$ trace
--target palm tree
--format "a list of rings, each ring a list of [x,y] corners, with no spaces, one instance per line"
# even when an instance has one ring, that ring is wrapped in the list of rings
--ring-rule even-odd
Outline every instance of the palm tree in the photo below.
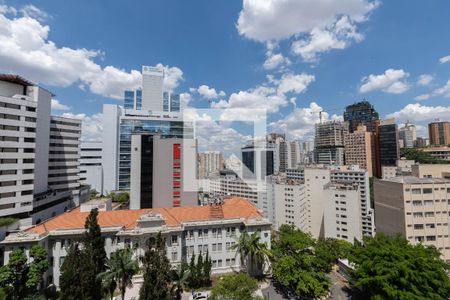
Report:
[[[122,300],[124,299],[126,288],[132,284],[132,277],[136,274],[139,269],[137,261],[132,259],[132,251],[128,247],[126,248],[117,250],[111,254],[111,258],[107,262],[107,270],[103,272],[98,275],[102,280],[105,286],[109,288],[110,294],[112,300],[112,295],[115,289],[113,286],[112,282],[115,282],[115,285],[119,288],[121,292]]]
[[[173,281],[172,292],[175,296],[175,300],[180,300],[182,299],[183,287],[184,285],[187,281],[190,275],[190,271],[188,267],[186,265],[182,264],[177,267],[177,269],[172,270],[172,279]]]
[[[260,242],[260,237],[257,231],[250,235],[249,235],[247,231],[241,232],[241,234],[236,244],[230,247],[232,250],[236,250],[236,255],[239,254],[241,263],[245,266],[247,266],[247,261],[249,258],[250,264],[251,269],[255,264],[262,269],[267,261],[270,254],[270,252],[267,248],[267,244]]]

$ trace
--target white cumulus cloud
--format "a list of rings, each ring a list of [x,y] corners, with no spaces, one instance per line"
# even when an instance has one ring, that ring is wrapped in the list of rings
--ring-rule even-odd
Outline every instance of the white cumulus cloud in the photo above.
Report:
[[[55,110],[69,110],[72,108],[69,106],[65,105],[61,103],[56,99],[51,99],[51,108]]]
[[[377,75],[372,74],[362,79],[362,84],[359,89],[360,93],[365,93],[370,92],[376,90],[381,90],[387,93],[399,94],[406,92],[409,88],[409,84],[404,80],[410,75],[402,69],[387,69],[383,74]]]
[[[261,42],[278,41],[294,37],[295,40],[292,45],[293,52],[301,56],[306,61],[311,62],[317,60],[318,54],[333,49],[344,49],[354,41],[358,42],[363,39],[363,35],[358,32],[358,25],[368,19],[368,15],[381,3],[377,1],[359,0],[331,1],[327,0],[243,0],[243,8],[240,13],[237,23],[237,28],[240,34],[248,38]],[[282,57],[275,57],[272,62],[279,62]]]
[[[423,74],[419,76],[417,82],[418,85],[425,86],[429,84],[433,79],[434,77],[432,75],[428,74]]]
[[[227,94],[223,91],[221,91],[217,92],[215,88],[210,87],[207,85],[200,85],[197,89],[193,88],[190,89],[191,92],[196,92],[201,96],[206,99],[210,100],[217,99],[220,97],[223,97]]]
[[[0,67],[4,72],[17,73],[35,82],[56,86],[65,87],[75,84],[83,87],[93,93],[106,97],[117,99],[122,99],[124,89],[134,89],[140,86],[142,78],[140,71],[134,70],[129,71],[113,66],[107,66],[103,67],[94,60],[103,55],[101,51],[82,48],[72,48],[58,45],[49,38],[50,26],[43,24],[43,20],[49,17],[46,13],[34,6],[26,5],[18,12],[9,7],[0,6]],[[171,90],[177,87],[178,83],[182,78],[182,71],[176,67],[164,66],[166,75],[164,85],[167,90]]]
[[[291,138],[298,139],[309,139],[314,137],[315,124],[320,121],[319,117],[319,113],[324,109],[316,103],[312,102],[306,107],[299,107],[295,108],[292,112],[283,118],[275,122],[270,123],[269,127],[275,131],[284,133],[288,134]],[[330,116],[327,112],[322,112],[322,121],[343,119],[342,117],[335,115]]]
[[[442,65],[443,64],[449,62],[450,62],[450,55],[442,57],[439,59],[439,61]]]

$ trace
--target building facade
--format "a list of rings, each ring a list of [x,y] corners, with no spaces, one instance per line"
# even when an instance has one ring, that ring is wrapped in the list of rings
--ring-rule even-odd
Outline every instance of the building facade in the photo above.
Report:
[[[271,223],[265,219],[254,205],[245,200],[237,198],[225,200],[224,205],[210,205],[199,207],[165,208],[155,209],[104,211],[99,211],[98,219],[105,242],[105,250],[108,257],[116,250],[129,246],[133,249],[133,255],[136,260],[144,254],[147,241],[161,232],[165,239],[166,253],[167,257],[174,267],[184,262],[189,262],[192,255],[209,254],[212,262],[212,274],[219,274],[240,271],[244,268],[235,250],[230,249],[238,240],[243,231],[250,233],[258,232],[261,242],[266,244],[269,249],[271,245]],[[25,249],[28,256],[30,248],[34,245],[41,245],[46,251],[51,265],[45,276],[45,285],[54,284],[58,287],[60,278],[60,269],[71,243],[78,241],[84,236],[84,222],[90,211],[82,207],[73,210],[39,225],[18,233],[11,234],[0,244],[5,248],[4,257],[7,264],[11,252],[20,248]],[[254,267],[250,264],[249,268]]]
[[[53,217],[78,204],[86,194],[86,190],[80,186],[78,174],[79,142],[81,130],[80,121],[72,119],[50,116],[52,93],[16,75],[0,74],[0,201],[0,217],[9,216],[20,219],[20,225],[24,226],[39,223],[48,218]]]
[[[196,144],[194,139],[164,138],[157,134],[136,134],[132,136],[131,145],[132,152],[131,157],[130,204],[131,209],[166,207],[192,206],[197,205],[197,189],[189,189],[195,184],[196,178]]]
[[[429,123],[428,126],[429,137],[430,145],[445,145],[445,146],[450,144],[450,122],[446,121],[442,122],[437,122]]]
[[[436,178],[420,178],[409,176],[405,176],[382,180],[374,181],[375,204],[377,232],[394,235],[401,234],[412,244],[421,244],[434,246],[441,252],[443,259],[450,262],[450,240],[449,236],[450,208],[450,183],[449,179]]]
[[[400,157],[399,140],[399,136],[398,127],[394,119],[383,120],[380,124],[378,133],[379,141],[379,161],[381,166],[395,166],[397,161]]]
[[[362,168],[367,170],[370,178],[373,174],[372,161],[372,156],[371,133],[367,132],[365,125],[360,125],[353,133],[349,133],[345,135],[345,161],[347,165],[358,165]]]
[[[134,96],[130,95],[127,106],[129,109],[124,108],[117,105],[105,104],[103,107],[103,131],[102,162],[104,178],[103,190],[102,193],[105,194],[111,191],[119,190],[130,191],[131,145],[131,135],[145,133],[159,134],[163,137],[188,138],[193,138],[193,124],[188,122],[183,122],[180,110],[179,98],[174,94],[166,93],[163,88],[164,71],[162,67],[155,67],[143,66],[143,75],[141,99],[141,108],[138,109],[138,90],[134,91]],[[124,97],[127,98],[127,92]],[[164,109],[168,106],[168,110]]]
[[[80,182],[85,185],[89,185],[91,188],[101,194],[103,190],[103,180],[102,157],[102,142],[97,141],[95,142],[82,142],[80,148]]]
[[[352,132],[356,130],[359,125],[363,125],[366,126],[367,130],[372,133],[376,132],[379,121],[379,115],[371,104],[367,101],[363,101],[352,104],[346,107],[344,114],[344,121],[349,122],[349,131]]]
[[[340,165],[345,165],[344,158],[345,136],[348,132],[348,123],[339,121],[329,121],[331,122],[317,123],[315,126],[315,147],[314,149],[315,161],[317,164]]]
[[[219,151],[206,151],[198,154],[198,178],[201,179],[209,178],[211,176],[217,175],[224,167],[224,161],[222,153]]]

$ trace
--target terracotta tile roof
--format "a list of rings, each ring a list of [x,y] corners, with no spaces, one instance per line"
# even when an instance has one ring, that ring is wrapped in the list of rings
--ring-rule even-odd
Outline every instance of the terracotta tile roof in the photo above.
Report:
[[[99,212],[98,222],[101,227],[123,227],[130,230],[136,226],[136,222],[142,214],[149,212],[156,212],[161,214],[164,218],[167,226],[177,226],[184,222],[195,221],[200,221],[217,220],[217,218],[211,218],[210,212],[211,206],[195,206],[191,207],[167,208],[162,208],[131,210],[103,211]],[[42,234],[46,232],[54,230],[75,229],[83,229],[86,218],[90,212],[80,212],[79,207],[61,215],[28,229],[27,231]],[[224,219],[243,218],[247,219],[256,218],[262,218],[261,214],[255,205],[244,199],[235,197],[226,200],[222,206]]]

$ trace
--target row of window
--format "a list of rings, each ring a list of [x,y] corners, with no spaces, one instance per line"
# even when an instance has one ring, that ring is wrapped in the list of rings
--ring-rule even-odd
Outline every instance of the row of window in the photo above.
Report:
[[[209,230],[207,229],[198,229],[200,230],[190,230],[185,232],[185,238],[188,239],[194,239],[194,232],[196,231],[197,233],[197,237],[200,238],[208,238],[209,236]],[[212,237],[215,238],[221,238],[222,236],[222,228],[213,228],[212,230],[211,228]],[[227,227],[225,228],[226,232],[226,236],[229,237],[235,237],[236,235],[236,228],[234,227]]]

